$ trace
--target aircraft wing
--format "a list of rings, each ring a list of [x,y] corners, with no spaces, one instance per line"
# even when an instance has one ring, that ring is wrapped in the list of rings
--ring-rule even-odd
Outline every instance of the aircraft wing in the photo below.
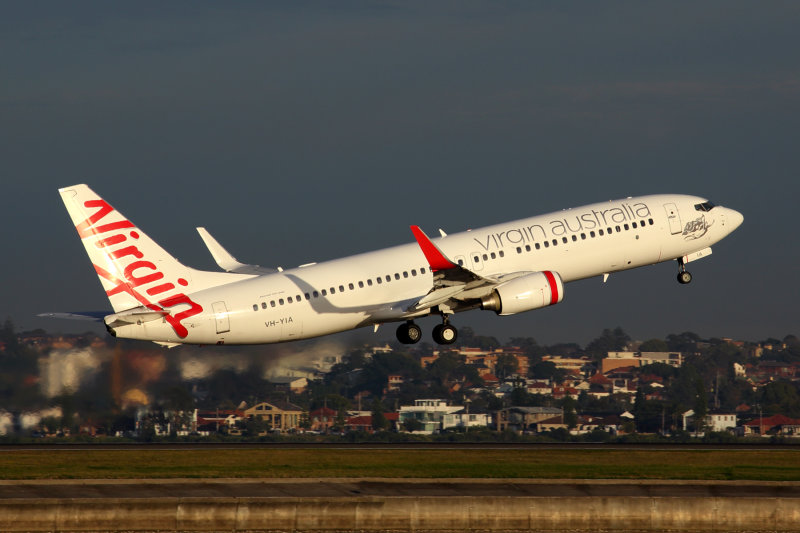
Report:
[[[518,277],[530,274],[530,272],[517,272],[505,274],[498,276],[482,276],[450,260],[428,236],[417,226],[410,227],[433,273],[433,286],[427,294],[407,308],[408,311],[418,311],[431,308],[452,301],[458,305],[462,305],[472,300],[479,300],[483,296],[489,294],[494,287]]]
[[[262,267],[258,265],[244,264],[238,261],[203,227],[196,227],[197,230],[218,266],[227,272],[231,272],[245,274],[254,274],[258,275],[274,273],[279,270]]]

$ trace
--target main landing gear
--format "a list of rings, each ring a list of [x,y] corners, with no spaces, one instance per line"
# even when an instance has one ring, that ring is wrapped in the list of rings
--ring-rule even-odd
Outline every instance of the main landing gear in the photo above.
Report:
[[[432,332],[433,340],[438,344],[448,345],[454,343],[457,339],[457,329],[448,323],[448,319],[444,315],[442,324],[435,326]],[[398,341],[404,344],[415,344],[421,339],[422,335],[421,328],[411,320],[397,327],[396,334]]]
[[[681,284],[689,284],[692,280],[692,275],[687,271],[682,257],[678,259],[679,268],[679,272],[677,276],[677,281]]]

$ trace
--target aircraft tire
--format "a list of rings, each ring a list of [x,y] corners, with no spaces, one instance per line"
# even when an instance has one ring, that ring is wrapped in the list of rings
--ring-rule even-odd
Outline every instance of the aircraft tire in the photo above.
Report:
[[[692,274],[687,271],[683,271],[678,273],[677,279],[680,284],[689,284],[692,280]]]
[[[432,333],[434,341],[438,344],[448,345],[452,344],[456,341],[458,336],[456,328],[449,324],[442,324],[435,326]]]
[[[399,325],[396,331],[396,336],[399,342],[406,344],[413,344],[418,343],[422,336],[422,332],[420,327],[412,322],[409,322]]]

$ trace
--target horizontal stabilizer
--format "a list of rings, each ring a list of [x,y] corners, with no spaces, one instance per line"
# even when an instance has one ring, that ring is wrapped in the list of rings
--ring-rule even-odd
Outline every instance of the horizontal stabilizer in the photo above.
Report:
[[[87,321],[102,321],[104,317],[112,313],[112,311],[86,311],[84,312],[50,312],[37,314],[36,317],[46,318],[65,319]]]
[[[110,327],[116,327],[128,324],[139,324],[164,318],[167,313],[164,311],[154,311],[146,307],[142,306],[133,309],[109,315],[104,318],[104,322]]]
[[[215,261],[219,267],[228,272],[244,274],[265,274],[277,272],[276,270],[255,265],[241,263],[234,258],[204,227],[196,227],[197,230]]]

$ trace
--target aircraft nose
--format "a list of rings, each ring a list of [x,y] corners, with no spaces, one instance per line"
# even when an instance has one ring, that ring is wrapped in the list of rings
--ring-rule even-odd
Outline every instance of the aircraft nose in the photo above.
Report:
[[[743,215],[737,211],[732,209],[728,208],[726,214],[726,224],[731,232],[738,228],[743,222]]]

